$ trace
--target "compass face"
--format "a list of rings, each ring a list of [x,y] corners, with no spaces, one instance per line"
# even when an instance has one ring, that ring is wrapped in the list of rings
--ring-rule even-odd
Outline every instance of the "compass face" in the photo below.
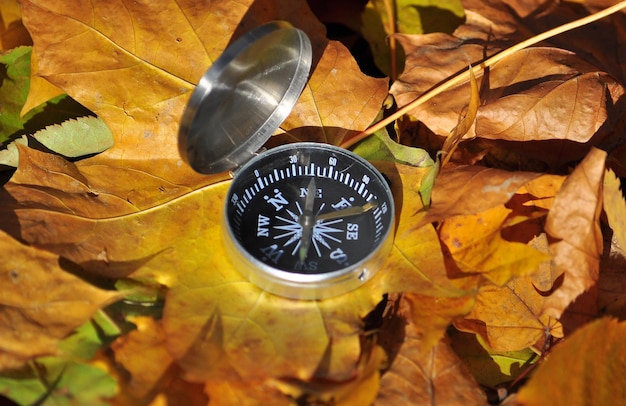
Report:
[[[246,165],[237,173],[227,197],[226,217],[227,229],[237,252],[259,272],[278,283],[311,285],[317,287],[347,278],[366,280],[376,271],[370,265],[371,259],[387,254],[381,251],[392,235],[394,211],[393,199],[388,184],[379,172],[368,162],[343,149],[324,144],[298,143],[275,148],[257,157]]]

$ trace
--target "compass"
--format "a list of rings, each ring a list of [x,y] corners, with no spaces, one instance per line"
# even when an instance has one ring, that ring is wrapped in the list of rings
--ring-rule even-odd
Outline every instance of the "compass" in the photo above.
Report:
[[[388,182],[371,163],[347,150],[327,144],[306,142],[293,143],[263,151],[258,151],[289,113],[306,84],[311,64],[311,45],[305,33],[284,22],[272,22],[257,28],[233,43],[205,74],[194,91],[182,119],[178,138],[181,154],[196,171],[207,174],[230,170],[234,177],[226,198],[223,223],[224,241],[229,259],[238,270],[253,283],[271,293],[295,299],[321,299],[343,294],[360,286],[373,277],[386,257],[393,243],[394,201]]]

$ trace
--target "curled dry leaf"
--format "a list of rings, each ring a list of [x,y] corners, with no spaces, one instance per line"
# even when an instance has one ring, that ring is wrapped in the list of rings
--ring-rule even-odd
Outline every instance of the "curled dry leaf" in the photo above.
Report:
[[[602,188],[606,155],[604,151],[593,148],[581,163],[564,182],[555,199],[546,221],[545,230],[551,240],[550,253],[553,257],[553,263],[555,276],[563,275],[562,283],[554,287],[554,291],[547,297],[541,313],[558,319],[568,305],[597,282],[600,258],[603,250],[603,241],[599,223],[602,206]]]
[[[518,150],[520,154],[557,166],[583,157],[588,150],[587,142],[597,145],[610,134],[610,123],[619,117],[622,107],[619,101],[624,93],[623,85],[596,65],[581,58],[577,53],[564,49],[544,47],[521,50],[506,57],[492,66],[479,78],[481,90],[481,103],[474,127],[469,130],[468,137],[476,136],[494,140],[534,142]],[[407,54],[407,68],[390,89],[401,107],[431,88],[464,70],[468,63],[475,65],[520,40],[519,32],[527,32],[525,27],[517,32],[515,12],[525,13],[502,4],[467,2],[468,21],[451,36],[445,34],[413,35],[397,35]],[[456,124],[459,113],[465,106],[470,84],[466,83],[440,94],[410,114],[423,122],[436,134],[445,137]],[[476,15],[472,8],[480,10]]]
[[[91,318],[98,309],[120,298],[121,294],[117,291],[109,292],[96,288],[62,269],[58,256],[42,250],[26,246],[15,240],[5,233],[0,231],[0,261],[3,265],[0,271],[1,286],[0,297],[0,370],[20,367],[24,363],[39,356],[56,354],[58,342]]]

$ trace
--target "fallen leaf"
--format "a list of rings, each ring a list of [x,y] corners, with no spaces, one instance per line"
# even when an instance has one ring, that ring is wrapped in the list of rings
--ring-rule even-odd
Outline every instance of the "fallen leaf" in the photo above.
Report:
[[[57,353],[57,343],[90,318],[98,309],[120,298],[120,292],[101,290],[85,282],[60,268],[58,256],[45,251],[23,245],[3,232],[0,232],[0,254],[2,266],[0,273],[3,286],[12,288],[0,290],[0,322],[1,328],[0,369],[4,370],[18,367],[35,357]]]
[[[599,259],[603,251],[603,242],[599,222],[602,206],[602,182],[604,177],[606,152],[593,148],[587,156],[565,181],[557,195],[546,220],[545,230],[551,240],[550,253],[553,257],[554,276],[564,275],[562,281],[547,298],[543,306],[542,314],[558,319],[569,304],[598,281]]]
[[[304,2],[266,0],[262,2],[245,1],[196,4],[190,1],[159,4],[144,2],[125,7],[76,1],[72,8],[64,1],[50,2],[24,1],[22,11],[25,23],[37,41],[35,47],[40,75],[69,94],[103,119],[114,135],[115,146],[91,161],[122,166],[148,172],[174,183],[185,184],[198,176],[181,163],[176,143],[179,120],[190,93],[199,79],[230,42],[261,23],[276,19],[287,20],[307,32],[313,44],[315,69],[299,103],[294,107],[292,116],[283,124],[283,129],[299,139],[315,139],[337,144],[363,128],[375,117],[386,94],[386,82],[364,76],[344,47],[325,38],[323,26],[313,18]],[[76,59],[76,51],[91,57]]]
[[[527,48],[506,57],[489,68],[485,74],[479,77],[482,104],[479,108],[475,127],[468,136],[515,142],[524,141],[525,145],[511,144],[506,146],[527,158],[542,160],[553,167],[584,157],[589,146],[579,144],[590,141],[594,146],[611,135],[609,130],[622,111],[618,101],[624,93],[623,85],[592,62],[582,59],[584,54],[557,48]],[[390,89],[401,107],[436,85],[461,72],[467,64],[477,65],[488,57],[511,45],[529,29],[525,26],[520,30],[515,29],[520,23],[516,13],[520,11],[495,2],[465,2],[468,21],[451,36],[445,34],[411,35],[398,34],[397,38],[403,46],[407,55],[407,68]],[[469,83],[465,83],[435,97],[411,112],[412,116],[424,123],[437,135],[446,136],[456,123],[464,105],[464,95],[468,94]],[[559,154],[547,153],[557,149]],[[558,109],[544,107],[558,105]]]
[[[423,149],[411,147],[394,142],[389,136],[386,131],[380,131],[357,144],[353,151],[356,154],[370,161],[389,161],[419,167],[428,167],[433,165],[434,163],[428,152]]]
[[[516,241],[509,238],[505,239],[503,234],[507,227],[507,221],[515,214],[513,210],[502,206],[498,206],[474,215],[457,216],[446,219],[439,227],[439,233],[440,239],[445,246],[446,252],[454,263],[453,268],[462,273],[479,274],[486,278],[495,284],[501,286],[513,277],[532,274],[542,262],[549,260],[549,256],[527,245],[525,241]]]
[[[560,338],[564,335],[560,322],[549,315],[542,315],[541,312],[546,299],[537,289],[551,283],[549,269],[545,269],[532,276],[519,276],[511,280],[504,286],[500,287],[488,284],[481,287],[476,298],[476,304],[470,313],[464,319],[455,321],[454,326],[463,331],[478,334],[493,351],[519,351],[531,347],[539,351],[543,349],[547,339],[551,337]]]
[[[557,405],[614,404],[617,400],[626,398],[626,391],[621,379],[615,379],[622,371],[626,370],[626,355],[623,344],[626,334],[626,324],[613,319],[604,318],[590,323],[575,332],[556,347],[539,367],[534,372],[528,383],[520,391],[510,404],[521,405],[541,405],[550,404]]]
[[[112,136],[109,130],[102,121],[94,117],[80,117],[82,118],[68,120],[58,125],[49,126],[33,134],[32,138],[50,150],[66,157],[78,157],[101,152],[112,146],[113,142]],[[7,150],[0,150],[0,164],[17,167],[19,160],[19,153],[16,145],[7,144]],[[16,142],[22,145],[28,145],[28,138],[24,137],[17,140]]]
[[[193,239],[200,225],[191,214],[204,209],[201,201],[213,199],[210,189],[198,189],[194,191],[187,187],[172,184],[150,174],[135,170],[98,165],[77,167],[60,157],[25,148],[20,146],[20,166],[5,189],[16,200],[22,202],[22,208],[6,215],[6,228],[13,222],[14,233],[32,244],[54,252],[82,266],[89,272],[109,277],[124,277],[141,268],[159,283],[170,286],[180,257],[171,255],[172,241],[177,241],[185,246],[187,239]],[[161,224],[171,220],[169,233],[155,232],[154,224]],[[155,258],[166,261],[157,265]],[[163,205],[171,201],[175,202],[168,207]],[[215,212],[221,213],[221,205]],[[158,206],[161,210],[149,210]]]
[[[12,377],[0,376],[0,388],[4,389],[2,394],[18,404],[35,404],[39,402],[45,404],[87,404],[97,406],[109,405],[108,401],[115,393],[117,386],[113,377],[100,368],[86,363],[74,362],[59,362],[53,358],[46,358],[38,361],[34,367],[29,368],[31,377],[18,379],[10,379]]]
[[[422,222],[432,222],[458,215],[476,214],[505,203],[525,184],[542,175],[538,173],[526,172],[512,172],[491,168],[476,166],[461,166],[457,167],[445,166],[436,181],[436,185],[433,191],[432,204]]]
[[[0,101],[3,107],[3,111],[0,117],[0,143],[5,145],[10,141],[24,134],[31,134],[46,126],[55,124],[62,121],[91,114],[87,109],[70,99],[65,95],[56,95],[41,101],[38,105],[31,109],[25,114],[20,114],[31,86],[30,70],[32,47],[21,46],[5,53],[0,56],[0,64],[3,68],[0,77],[3,81],[0,85]],[[7,155],[6,150],[0,150],[3,155]]]
[[[144,398],[152,391],[160,391],[158,385],[172,364],[172,359],[164,345],[165,339],[163,331],[157,321],[150,317],[138,317],[130,319],[138,328],[119,338],[112,344],[111,348],[115,355],[115,360],[132,376],[132,380],[126,388],[129,395],[138,400]]]
[[[512,382],[524,372],[528,366],[534,363],[538,357],[536,353],[529,348],[518,351],[494,351],[482,340],[480,335],[462,332],[455,329],[449,329],[448,336],[450,338],[452,348],[468,368],[475,379],[481,385],[494,388],[507,382]]]
[[[378,288],[381,293],[396,292],[410,292],[437,297],[460,297],[473,294],[477,286],[478,278],[471,275],[465,278],[450,279],[447,273],[445,259],[441,250],[441,245],[435,229],[428,223],[423,220],[424,214],[424,206],[418,189],[427,168],[418,168],[401,165],[381,164],[377,166],[390,180],[397,207],[397,225],[393,248],[382,269],[394,271],[381,272],[380,278],[375,278],[369,283],[382,285]]]
[[[626,226],[623,221],[626,217],[626,202],[622,193],[620,181],[611,170],[607,170],[604,175],[603,190],[603,204],[604,210],[607,216],[609,225],[613,231],[618,243],[620,247],[626,247]]]
[[[415,324],[408,323],[405,340],[390,369],[383,374],[381,381],[381,389],[374,405],[458,404],[487,405],[487,399],[474,380],[469,374],[467,368],[450,347],[448,340],[444,338],[432,349],[425,354],[420,354],[419,330],[415,331]]]
[[[285,132],[284,136],[272,140],[272,144],[299,141],[312,141],[339,145],[353,137],[372,122],[380,110],[383,102],[388,94],[387,79],[375,79],[362,73],[348,50],[338,42],[330,41],[326,47],[301,96],[289,115],[279,128],[278,133]]]
[[[0,85],[1,95],[0,101],[3,107],[3,113],[0,117],[0,143],[3,143],[15,136],[14,134],[23,129],[25,121],[21,118],[19,114],[22,104],[26,97],[28,90],[30,58],[30,47],[19,47],[0,56],[0,64],[2,64],[3,69],[0,77],[3,81]]]
[[[0,38],[1,50],[7,50],[15,48],[19,46],[32,45],[32,40],[28,32],[23,25],[21,19],[20,7],[17,0],[4,0],[0,6]]]
[[[470,82],[470,96],[467,106],[462,109],[463,115],[459,117],[459,120],[455,127],[451,129],[450,134],[445,140],[441,151],[442,157],[442,166],[444,166],[449,160],[464,136],[470,131],[475,122],[479,106],[481,101],[477,82],[471,66],[469,66]]]

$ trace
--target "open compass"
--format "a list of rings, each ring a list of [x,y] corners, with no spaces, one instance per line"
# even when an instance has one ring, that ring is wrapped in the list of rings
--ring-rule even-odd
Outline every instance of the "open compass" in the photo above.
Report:
[[[320,143],[292,143],[258,153],[258,151],[289,113],[306,84],[311,64],[311,45],[305,33],[284,22],[272,22],[255,29],[232,44],[204,75],[191,97],[182,119],[179,137],[181,154],[197,172],[214,173],[231,170],[235,175],[226,198],[224,225],[225,242],[230,260],[251,282],[272,293],[296,299],[321,299],[345,293],[363,284],[375,274],[388,253],[393,241],[394,203],[389,186],[381,174],[367,161],[342,148]]]

